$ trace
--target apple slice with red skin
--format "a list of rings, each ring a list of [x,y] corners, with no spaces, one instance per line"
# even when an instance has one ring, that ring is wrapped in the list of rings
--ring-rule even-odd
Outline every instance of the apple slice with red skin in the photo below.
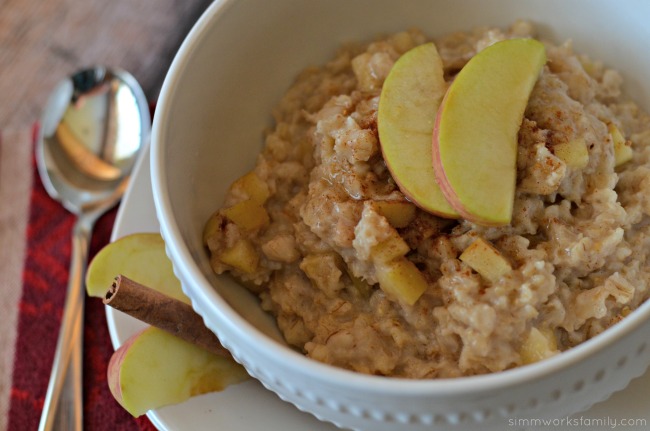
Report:
[[[433,43],[426,43],[410,50],[401,56],[393,66],[383,85],[378,108],[378,129],[382,152],[387,166],[399,188],[413,203],[426,211],[446,218],[457,218],[458,214],[447,201],[437,183],[431,162],[431,139],[436,113],[447,88],[447,84],[444,79],[442,61]]]
[[[103,298],[117,275],[121,274],[139,282],[177,300],[190,304],[189,298],[183,293],[180,282],[174,275],[172,265],[165,252],[165,244],[160,234],[156,233],[135,233],[120,238],[115,241],[104,246],[95,256],[90,263],[86,275],[86,291],[89,296]]]
[[[511,221],[516,183],[516,167],[518,132],[530,94],[546,61],[545,47],[542,43],[533,39],[510,39],[493,44],[477,54],[463,67],[449,88],[438,110],[433,133],[432,157],[435,176],[446,199],[461,216],[475,223],[488,226],[508,225]]]
[[[243,367],[230,358],[225,358],[206,351],[160,329],[154,327],[150,327],[129,338],[112,356],[108,366],[107,377],[111,393],[119,404],[133,416],[137,417],[152,409],[183,402],[191,397],[210,392],[222,390],[228,386],[246,380],[249,376]]]
[[[107,377],[111,392],[120,405],[134,416],[140,416],[149,410],[172,404],[183,402],[193,396],[209,392],[222,390],[228,386],[245,380],[248,376],[244,368],[232,359],[218,356],[154,327],[149,327],[126,341],[113,355],[108,366]],[[182,291],[180,282],[174,275],[171,262],[166,255],[164,242],[159,233],[136,233],[121,238],[105,246],[91,262],[86,277],[87,291],[90,296],[103,297],[117,274],[123,274],[164,294],[189,304],[190,300]]]

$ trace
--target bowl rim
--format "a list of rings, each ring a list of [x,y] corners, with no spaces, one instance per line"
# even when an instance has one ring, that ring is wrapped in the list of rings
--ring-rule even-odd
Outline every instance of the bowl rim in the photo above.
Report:
[[[220,322],[226,324],[237,339],[255,338],[254,349],[262,351],[273,351],[274,359],[277,363],[290,364],[296,374],[302,374],[308,378],[345,388],[372,388],[386,395],[404,395],[423,396],[475,394],[481,392],[527,383],[571,367],[603,350],[632,333],[650,319],[650,300],[646,301],[621,321],[592,338],[568,350],[535,363],[487,374],[449,378],[415,379],[369,375],[318,362],[267,336],[239,314],[219,295],[198,266],[182,236],[171,205],[165,167],[165,153],[162,148],[165,142],[165,132],[171,122],[170,106],[178,89],[179,78],[187,68],[188,61],[197,47],[205,40],[207,28],[219,20],[236,0],[215,0],[201,16],[182,43],[172,63],[161,88],[151,133],[151,179],[154,201],[162,235],[166,241],[167,253],[172,261],[176,275],[185,282],[193,307],[199,311],[217,316]]]

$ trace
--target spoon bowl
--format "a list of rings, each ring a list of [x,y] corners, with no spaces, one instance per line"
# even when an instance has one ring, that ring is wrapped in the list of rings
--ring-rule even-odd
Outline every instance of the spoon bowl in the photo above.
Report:
[[[63,204],[70,211],[76,214],[98,208],[105,208],[114,205],[120,198],[135,160],[148,138],[150,126],[150,118],[145,96],[134,78],[126,72],[97,67],[79,72],[59,83],[54,90],[44,110],[36,156],[40,176],[48,193]]]
[[[93,226],[97,218],[117,203],[126,189],[132,168],[149,139],[151,120],[145,95],[136,80],[128,73],[103,67],[96,67],[78,72],[57,84],[44,109],[36,149],[36,161],[40,177],[48,194],[77,216],[72,235],[72,251],[67,294],[58,341],[40,423],[39,431],[55,429],[81,430],[83,405],[81,392],[83,303],[85,296],[83,281],[87,264],[88,246]]]

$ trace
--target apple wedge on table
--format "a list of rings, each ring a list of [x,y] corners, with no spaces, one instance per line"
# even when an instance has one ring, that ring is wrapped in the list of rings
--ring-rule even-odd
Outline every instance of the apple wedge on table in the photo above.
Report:
[[[244,368],[229,358],[221,357],[200,348],[162,330],[154,327],[150,327],[128,339],[112,356],[108,366],[108,382],[111,392],[120,405],[135,417],[139,416],[154,408],[183,402],[193,396],[225,389],[228,386],[245,380],[249,377]]]
[[[542,43],[533,39],[511,39],[495,43],[472,57],[456,77],[446,94],[438,111],[433,134],[432,150],[434,170],[437,181],[446,199],[461,216],[473,222],[490,226],[508,225],[511,221],[516,183],[516,166],[518,133],[530,94],[546,61],[545,47]]]
[[[163,238],[158,233],[138,233],[123,237],[103,247],[95,256],[90,263],[86,276],[86,291],[89,296],[103,298],[108,289],[117,275],[121,274],[157,290],[166,295],[189,304],[190,300],[183,292],[179,281],[174,275],[172,265],[166,254]]]
[[[195,395],[222,390],[231,384],[240,382],[248,378],[245,369],[231,358],[225,358],[209,352],[155,327],[150,327],[130,337],[114,354],[109,362],[107,376],[111,393],[124,409],[136,417],[149,410],[185,401]],[[171,263],[166,255],[164,241],[158,233],[136,233],[119,239],[101,249],[90,263],[86,277],[86,288],[89,296],[104,297],[116,275],[122,274],[161,293],[189,304],[189,299],[182,291],[179,280],[174,276]]]

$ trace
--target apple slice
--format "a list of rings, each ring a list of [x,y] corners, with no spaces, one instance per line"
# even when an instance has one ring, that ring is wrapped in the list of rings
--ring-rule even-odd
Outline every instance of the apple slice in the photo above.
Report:
[[[438,111],[433,136],[433,165],[436,178],[446,199],[461,216],[473,222],[490,226],[508,225],[511,221],[516,181],[516,165],[518,133],[530,94],[546,61],[545,47],[542,43],[533,39],[512,39],[495,43],[474,56],[458,74],[446,94]]]
[[[157,328],[150,327],[126,341],[113,355],[108,367],[108,380],[111,391],[118,402],[129,412],[135,416],[139,416],[148,410],[184,401],[192,396],[213,391],[223,390],[226,386],[242,381],[248,377],[244,369],[232,359],[215,355]],[[166,256],[164,240],[158,233],[138,233],[123,237],[103,247],[91,262],[86,275],[87,292],[90,296],[104,297],[117,274],[121,274],[186,303],[191,303],[181,290],[180,283],[173,273],[171,262]]]
[[[115,277],[120,274],[169,296],[189,304],[190,300],[183,292],[179,281],[174,275],[171,262],[166,255],[164,242],[159,233],[136,233],[121,238],[105,246],[98,252],[90,263],[86,275],[86,289],[89,296],[103,298],[110,287]]]
[[[108,381],[111,392],[120,405],[131,414],[137,417],[152,409],[182,402],[194,396],[210,392],[222,390],[228,386],[245,380],[249,377],[244,368],[231,359],[215,355],[157,328],[150,327],[132,337],[113,354],[108,366]]]
[[[447,88],[443,75],[442,61],[433,43],[428,43],[414,48],[402,55],[393,66],[383,85],[378,106],[378,129],[382,152],[387,166],[399,188],[407,197],[424,210],[437,215],[450,218],[457,218],[458,214],[446,200],[437,183],[431,162],[431,136],[438,108]]]

